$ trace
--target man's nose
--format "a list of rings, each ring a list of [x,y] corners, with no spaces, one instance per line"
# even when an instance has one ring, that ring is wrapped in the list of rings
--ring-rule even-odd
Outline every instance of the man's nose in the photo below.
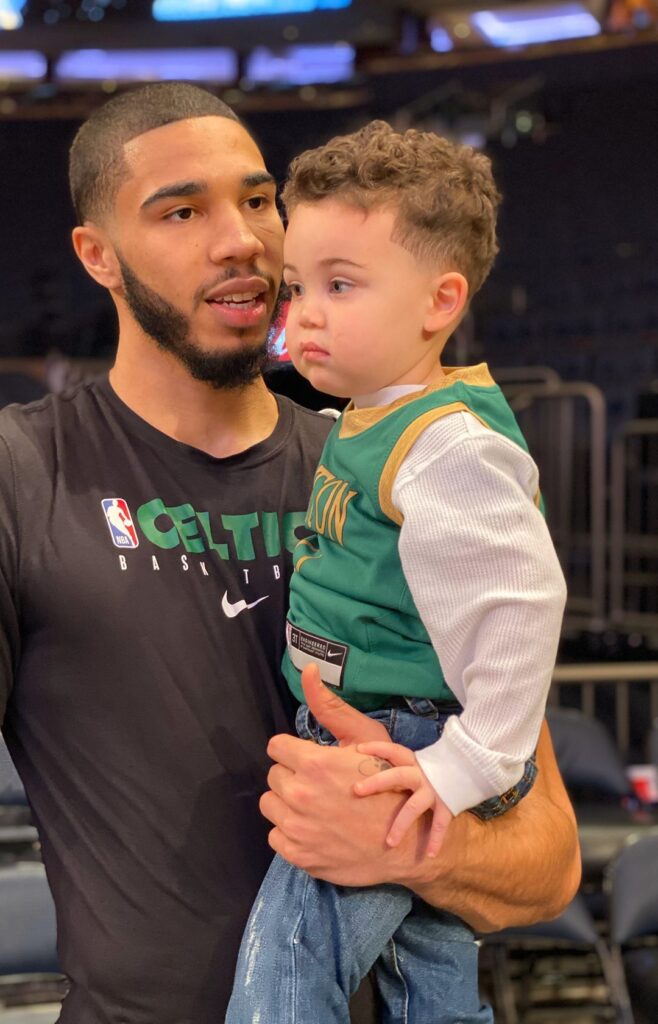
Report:
[[[210,247],[210,258],[213,263],[220,264],[229,260],[240,262],[245,262],[262,255],[266,249],[263,242],[255,233],[239,209],[224,210],[213,226],[212,240]]]

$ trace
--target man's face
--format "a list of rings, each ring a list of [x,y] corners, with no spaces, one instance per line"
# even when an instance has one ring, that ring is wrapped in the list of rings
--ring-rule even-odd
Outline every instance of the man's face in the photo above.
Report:
[[[119,188],[108,227],[121,267],[123,282],[121,293],[136,322],[158,345],[177,356],[195,377],[219,387],[241,386],[261,370],[266,352],[267,331],[279,291],[282,257],[283,229],[275,202],[275,185],[253,140],[238,123],[219,117],[202,117],[173,123],[138,136],[123,147],[129,175]]]

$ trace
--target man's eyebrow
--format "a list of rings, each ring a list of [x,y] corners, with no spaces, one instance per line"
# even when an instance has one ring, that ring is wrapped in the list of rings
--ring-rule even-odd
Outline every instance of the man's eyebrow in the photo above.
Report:
[[[250,188],[265,184],[269,184],[276,185],[276,179],[268,171],[259,171],[248,175],[243,178],[242,183],[245,188]]]
[[[208,186],[205,182],[188,180],[173,183],[164,186],[157,190],[145,199],[141,205],[141,209],[146,209],[161,200],[171,198],[183,198],[208,192]]]
[[[146,209],[155,203],[164,199],[177,198],[183,198],[208,192],[208,184],[203,181],[190,180],[177,182],[164,186],[153,193],[141,204],[141,209]],[[253,188],[265,184],[277,185],[275,179],[268,171],[259,171],[245,176],[241,183],[244,188]]]

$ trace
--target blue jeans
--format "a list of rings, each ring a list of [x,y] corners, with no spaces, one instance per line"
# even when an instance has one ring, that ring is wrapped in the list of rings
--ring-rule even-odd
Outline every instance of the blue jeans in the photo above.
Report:
[[[383,1024],[492,1024],[492,1011],[480,1003],[478,991],[478,950],[472,930],[459,918],[431,907],[402,886],[390,885],[356,888],[336,886],[313,878],[276,856],[258,894],[244,934],[225,1024],[349,1024],[349,1000],[366,974],[373,968],[383,1005]],[[408,705],[374,711],[370,716],[386,725],[392,740],[415,750],[436,742],[449,715],[424,698],[408,698]],[[534,780],[534,762],[530,761],[522,782],[510,793],[482,804],[484,818],[504,812],[526,793]],[[300,707],[297,718],[298,735],[323,744],[334,743],[333,737],[315,721],[307,707]]]

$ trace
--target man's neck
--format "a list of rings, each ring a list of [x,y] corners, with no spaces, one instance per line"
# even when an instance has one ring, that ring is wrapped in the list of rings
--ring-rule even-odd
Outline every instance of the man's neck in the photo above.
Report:
[[[240,453],[269,437],[277,424],[278,410],[276,400],[260,377],[241,389],[216,389],[204,382],[195,380],[174,356],[155,348],[142,351],[127,350],[119,344],[116,362],[110,373],[110,384],[120,399],[134,412],[152,426],[170,437],[220,458]]]

